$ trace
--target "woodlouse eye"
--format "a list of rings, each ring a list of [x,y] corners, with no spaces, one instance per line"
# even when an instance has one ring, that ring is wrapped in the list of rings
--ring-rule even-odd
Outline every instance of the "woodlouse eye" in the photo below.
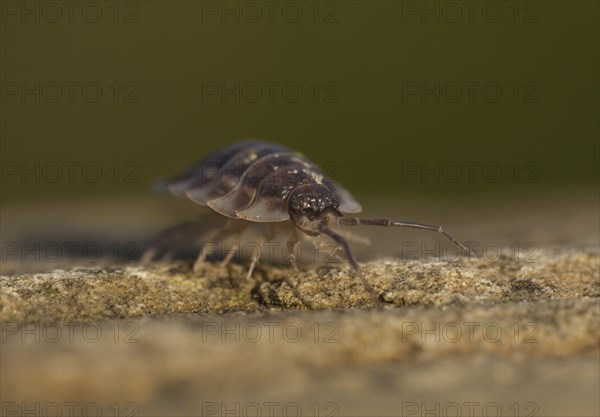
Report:
[[[309,218],[309,219],[313,220],[318,217],[319,213],[318,210],[313,207],[306,207],[301,210],[301,214],[304,216]]]
[[[330,189],[323,185],[319,184],[309,184],[297,187],[290,197],[290,211],[297,215],[309,220],[315,220],[324,217],[329,211],[337,209],[339,205],[339,201],[334,193]]]

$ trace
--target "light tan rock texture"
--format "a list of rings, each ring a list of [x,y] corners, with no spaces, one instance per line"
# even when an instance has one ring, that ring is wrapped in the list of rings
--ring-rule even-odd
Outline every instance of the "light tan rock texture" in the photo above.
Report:
[[[209,263],[198,273],[193,272],[189,263],[175,262],[141,266],[126,265],[109,269],[97,268],[77,268],[73,270],[0,277],[2,292],[0,316],[1,320],[27,322],[60,321],[80,321],[171,314],[213,314],[231,312],[257,312],[271,310],[312,310],[380,307],[373,300],[360,278],[344,265],[334,268],[324,266],[297,273],[286,267],[259,266],[252,280],[245,280],[247,265],[232,264],[224,268]],[[505,257],[492,261],[484,258],[462,259],[452,262],[401,261],[389,259],[364,264],[361,274],[380,297],[382,306],[397,307],[443,307],[544,301],[567,299],[597,299],[600,295],[598,276],[600,265],[599,255],[590,250],[563,254],[537,254],[535,262],[526,262]]]

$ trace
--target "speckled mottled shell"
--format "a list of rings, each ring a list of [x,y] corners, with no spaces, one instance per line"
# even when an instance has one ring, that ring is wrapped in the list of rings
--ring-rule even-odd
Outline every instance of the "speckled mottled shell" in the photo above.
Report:
[[[300,154],[286,147],[257,140],[245,140],[216,151],[194,164],[177,177],[160,182],[157,188],[181,197],[186,197],[197,203],[208,207],[225,216],[257,222],[275,222],[289,220],[287,200],[291,192],[299,186],[307,184],[323,184],[339,199],[339,211],[350,213],[361,212],[361,206],[345,188],[327,178],[319,167]]]

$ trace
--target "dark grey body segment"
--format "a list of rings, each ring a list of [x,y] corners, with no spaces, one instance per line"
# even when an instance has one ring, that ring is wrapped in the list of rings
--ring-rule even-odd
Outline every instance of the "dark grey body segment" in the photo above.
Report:
[[[159,192],[165,192],[169,191],[173,194],[180,197],[185,197],[188,190],[200,187],[213,181],[215,177],[224,164],[240,151],[244,149],[260,143],[258,140],[244,140],[222,149],[216,150],[192,165],[178,175],[169,179],[159,181],[155,184],[154,189]]]
[[[189,198],[198,203],[203,205],[207,205],[209,201],[222,197],[229,193],[239,182],[242,177],[250,167],[256,164],[262,157],[278,153],[287,152],[291,152],[286,148],[278,145],[274,145],[263,143],[256,143],[242,148],[227,160],[220,168],[213,179],[200,187],[195,187],[188,189],[186,194]]]
[[[228,217],[257,222],[274,222],[285,221],[289,219],[287,200],[293,190],[307,184],[324,185],[338,199],[340,211],[351,213],[360,212],[361,206],[348,191],[338,184],[326,177],[321,168],[303,156],[283,146],[255,140],[246,140],[232,145],[210,154],[176,177],[162,182],[159,189],[169,191],[177,196],[186,197],[199,204],[207,206],[219,213]]]

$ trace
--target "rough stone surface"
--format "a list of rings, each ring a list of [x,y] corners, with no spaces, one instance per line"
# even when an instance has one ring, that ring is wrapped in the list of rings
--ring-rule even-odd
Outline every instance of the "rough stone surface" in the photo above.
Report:
[[[234,263],[225,268],[209,262],[200,273],[193,273],[190,259],[140,265],[136,262],[115,264],[109,258],[95,264],[23,262],[16,256],[4,263],[0,283],[0,391],[4,416],[26,414],[23,407],[39,407],[38,416],[47,404],[59,404],[63,415],[69,415],[66,404],[79,403],[74,415],[83,414],[83,406],[88,405],[87,415],[97,415],[97,406],[106,415],[162,416],[235,415],[390,416],[453,415],[475,415],[600,416],[600,266],[597,213],[584,207],[568,217],[558,204],[548,204],[548,209],[527,217],[508,216],[506,207],[456,228],[463,235],[484,241],[485,236],[496,236],[503,254],[499,259],[410,260],[400,257],[395,233],[379,233],[370,253],[359,277],[341,264],[303,265],[298,274],[283,264],[264,262],[258,265],[252,280],[246,280],[247,263]],[[38,226],[27,221],[9,222],[2,218],[4,239],[16,243],[21,232],[10,225],[27,224],[33,231]],[[146,228],[147,224],[124,218],[122,230],[132,235]],[[534,257],[526,250],[515,256],[511,246],[514,241],[535,243]],[[379,299],[374,301],[364,282],[368,282]]]
[[[159,263],[149,266],[127,266],[104,269],[81,268],[68,271],[59,270],[47,273],[1,277],[0,320],[33,322],[50,321],[89,321],[106,318],[118,318],[165,314],[218,313],[237,311],[252,312],[268,310],[308,310],[377,307],[360,276],[371,285],[382,301],[383,306],[459,306],[563,299],[600,298],[599,270],[600,260],[598,254],[591,251],[586,253],[549,254],[539,253],[534,262],[530,263],[505,257],[492,261],[483,258],[463,259],[453,262],[401,261],[390,259],[367,263],[358,277],[346,267],[313,269],[293,274],[290,268],[277,268],[267,265],[258,267],[252,280],[245,280],[246,266],[234,264],[224,268],[208,263],[200,273],[193,273],[189,263]]]

